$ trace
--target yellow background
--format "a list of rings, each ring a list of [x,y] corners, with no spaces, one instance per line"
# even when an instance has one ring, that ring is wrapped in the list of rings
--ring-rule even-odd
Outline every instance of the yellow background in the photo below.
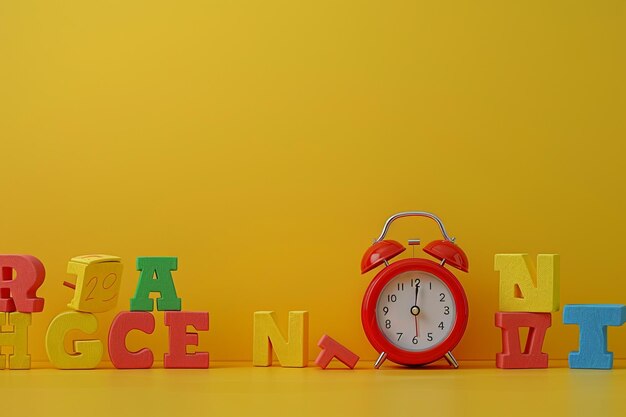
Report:
[[[465,337],[455,352],[460,359],[495,359],[501,336],[492,323],[497,306],[498,274],[492,269],[495,252],[561,253],[561,303],[626,303],[624,256],[626,93],[626,7],[623,0],[506,2],[498,1],[264,1],[155,1],[60,2],[2,1],[0,5],[0,253],[32,253],[44,262],[48,275],[39,293],[46,298],[45,312],[34,315],[30,334],[32,359],[45,361],[44,338],[47,325],[70,301],[71,291],[61,285],[69,258],[86,253],[106,253],[121,256],[126,266],[117,311],[127,309],[139,274],[134,270],[136,256],[179,256],[179,270],[173,275],[185,310],[209,310],[211,331],[201,336],[201,349],[209,350],[212,360],[250,360],[253,311],[275,309],[285,329],[288,310],[310,310],[311,359],[317,354],[316,340],[326,332],[368,360],[376,357],[361,331],[360,300],[373,274],[359,276],[360,257],[389,215],[406,209],[436,212],[470,258],[470,274],[458,273],[470,300],[470,322]],[[543,349],[553,358],[563,358],[577,346],[577,328],[562,325],[560,312],[555,315]],[[390,237],[403,241],[414,236],[426,241],[439,237],[434,222],[406,220],[393,226]],[[132,344],[150,346],[158,359],[168,347],[160,313],[155,336],[138,336]],[[626,328],[609,330],[609,347],[619,357],[626,358]],[[115,311],[99,315],[103,337]]]

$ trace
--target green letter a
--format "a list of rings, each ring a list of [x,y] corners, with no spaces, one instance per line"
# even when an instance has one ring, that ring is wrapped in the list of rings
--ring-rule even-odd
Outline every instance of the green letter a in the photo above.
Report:
[[[157,300],[157,310],[162,311],[181,311],[181,299],[177,297],[176,291],[171,272],[177,270],[177,257],[138,257],[136,263],[137,269],[140,273],[139,279],[134,298],[130,298],[130,311],[153,311],[154,303],[150,297],[150,293],[155,292],[161,294]]]

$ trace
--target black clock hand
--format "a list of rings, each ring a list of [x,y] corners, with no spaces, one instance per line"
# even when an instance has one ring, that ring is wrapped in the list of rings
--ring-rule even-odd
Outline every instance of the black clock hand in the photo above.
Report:
[[[419,280],[416,280],[415,285],[415,300],[414,305],[417,306],[417,302],[419,289]]]
[[[415,326],[416,334],[415,338],[419,336],[419,329],[418,320],[419,308],[417,305],[418,296],[419,290],[419,283],[420,281],[416,279],[415,284],[415,298],[414,305],[411,309],[411,314],[413,314],[415,319]]]

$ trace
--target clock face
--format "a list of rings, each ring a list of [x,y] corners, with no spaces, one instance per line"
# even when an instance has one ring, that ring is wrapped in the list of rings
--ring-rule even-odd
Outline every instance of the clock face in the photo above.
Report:
[[[376,320],[379,328],[388,341],[402,350],[416,352],[428,350],[445,340],[449,335],[455,322],[456,314],[456,305],[449,288],[444,282],[431,273],[420,271],[407,271],[399,274],[390,280],[383,289],[378,299],[376,307]]]

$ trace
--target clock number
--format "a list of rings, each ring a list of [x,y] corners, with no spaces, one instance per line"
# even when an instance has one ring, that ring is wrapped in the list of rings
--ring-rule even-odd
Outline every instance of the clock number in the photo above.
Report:
[[[440,293],[440,302],[445,302],[445,295],[444,293]]]
[[[450,311],[450,310],[449,306],[444,306],[444,315],[449,315]]]
[[[429,285],[429,290],[432,290],[432,282],[430,282]]]
[[[385,327],[388,329],[392,328],[391,327],[391,322],[388,318],[385,322]]]
[[[397,285],[398,291],[404,291],[404,283],[398,283]]]
[[[444,329],[444,325],[443,322],[439,322],[441,323],[437,326],[442,330]]]
[[[428,341],[432,341],[433,339],[432,333],[430,331],[427,335],[427,339]]]
[[[396,302],[397,300],[397,298],[395,294],[390,294],[392,295],[388,295],[388,302]]]
[[[389,310],[389,308],[385,306],[384,308],[383,306],[383,311],[385,316],[388,314]]]
[[[413,345],[414,344],[417,344],[418,343],[418,339],[416,335],[412,340]]]
[[[411,285],[412,287],[419,286],[420,282],[420,279],[414,279],[416,280],[411,280]]]
[[[402,332],[398,332],[395,334],[399,335],[397,341],[401,341],[400,340],[403,334]]]

